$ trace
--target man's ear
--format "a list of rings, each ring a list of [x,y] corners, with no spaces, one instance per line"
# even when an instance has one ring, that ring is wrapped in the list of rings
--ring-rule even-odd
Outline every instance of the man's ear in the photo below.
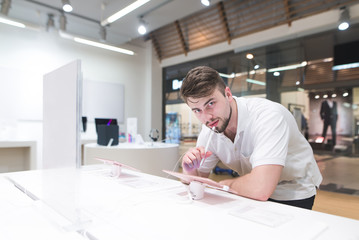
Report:
[[[225,96],[228,97],[229,100],[233,99],[233,97],[231,91],[229,87],[226,87],[225,90]]]

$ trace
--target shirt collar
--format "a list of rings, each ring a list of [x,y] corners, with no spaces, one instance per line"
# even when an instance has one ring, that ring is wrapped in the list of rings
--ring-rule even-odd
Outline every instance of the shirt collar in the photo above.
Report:
[[[234,99],[236,100],[238,113],[237,131],[237,135],[244,131],[246,128],[249,122],[249,114],[247,106],[247,102],[245,98],[241,97],[237,97],[233,96]]]

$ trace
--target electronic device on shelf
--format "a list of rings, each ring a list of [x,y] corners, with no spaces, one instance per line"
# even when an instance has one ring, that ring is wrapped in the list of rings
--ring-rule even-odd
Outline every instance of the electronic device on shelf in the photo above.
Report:
[[[101,161],[106,164],[112,165],[113,167],[111,174],[114,177],[118,177],[122,174],[121,173],[122,168],[125,168],[134,171],[141,172],[140,170],[125,164],[118,162],[114,160],[105,159],[101,158],[94,158],[97,160]]]
[[[206,186],[220,190],[229,192],[234,193],[236,192],[232,190],[228,187],[229,186],[223,185],[211,179],[197,176],[189,175],[177,172],[175,172],[167,170],[163,170],[163,172],[164,172],[171,175],[176,177],[188,183],[193,182],[191,181],[196,181],[206,185]]]

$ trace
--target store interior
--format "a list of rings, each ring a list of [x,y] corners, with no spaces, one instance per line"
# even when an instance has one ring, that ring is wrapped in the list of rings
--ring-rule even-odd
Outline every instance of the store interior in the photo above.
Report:
[[[198,238],[216,239],[237,236],[239,225],[243,231],[241,236],[253,239],[285,239],[298,233],[297,239],[358,239],[359,213],[359,5],[357,0],[294,1],[264,0],[141,0],[107,1],[99,0],[73,1],[73,12],[66,12],[62,7],[71,1],[63,0],[0,0],[0,179],[1,233],[4,239],[119,239],[171,239]],[[316,193],[313,211],[232,194],[227,184],[218,186],[220,180],[238,177],[237,173],[220,162],[207,179],[200,179],[203,199],[198,199],[188,184],[180,181],[181,157],[190,148],[196,146],[196,140],[203,126],[181,98],[179,91],[182,81],[190,69],[203,64],[217,70],[235,97],[252,98],[265,98],[281,104],[293,114],[299,130],[311,145],[323,179]],[[111,16],[133,5],[138,7],[110,23]],[[198,227],[179,232],[179,226],[187,221],[197,221]],[[336,27],[344,20],[350,20],[350,27],[342,31]],[[325,109],[329,107],[334,118],[327,122]],[[147,33],[137,32],[140,23],[147,26]],[[227,231],[197,231],[211,228],[223,229]],[[242,214],[249,216],[252,210],[254,218],[244,218]],[[273,222],[279,221],[282,225],[273,227]]]
[[[241,52],[230,52],[178,65],[165,68],[165,74],[163,78],[164,86],[166,86],[165,100],[166,117],[165,121],[166,141],[180,143],[180,149],[185,150],[196,145],[196,139],[202,126],[190,109],[182,100],[178,93],[178,86],[188,70],[194,66],[203,65],[215,68],[220,74],[230,88],[233,94],[238,97],[254,97],[267,98],[280,103],[292,112],[297,121],[298,127],[302,133],[311,145],[324,179],[320,188],[324,190],[352,195],[359,195],[359,138],[359,89],[358,84],[359,72],[358,68],[339,70],[332,70],[338,60],[338,49],[356,42],[356,48],[348,48],[348,51],[358,52],[359,25],[355,25],[344,33],[334,30],[248,50]],[[325,121],[325,110],[323,106],[325,102],[334,103],[336,120],[329,123]],[[227,171],[226,166],[219,164],[217,174],[213,174],[214,178],[232,177],[231,171]],[[252,54],[252,58],[247,58],[248,54]],[[350,52],[342,55],[349,56]],[[274,76],[276,70],[278,75]]]

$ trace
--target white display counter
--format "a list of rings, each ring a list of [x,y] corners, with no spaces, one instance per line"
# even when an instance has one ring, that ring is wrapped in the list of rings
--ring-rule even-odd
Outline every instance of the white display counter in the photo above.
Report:
[[[22,141],[12,140],[10,141],[0,141],[0,173],[9,172],[19,171],[30,170],[36,169],[36,141]]]
[[[103,158],[117,161],[138,169],[145,173],[160,176],[168,176],[161,170],[166,169],[177,171],[178,170],[179,150],[179,144],[161,143],[153,143],[147,142],[143,144],[129,143],[121,143],[116,146],[101,146],[95,143],[84,144],[84,160],[83,165],[94,164],[99,164],[100,162],[94,158]]]
[[[111,165],[83,165],[80,169],[52,169],[0,174],[0,210],[0,226],[1,239],[21,240],[26,239],[53,239],[70,240],[79,239],[104,240],[131,239],[166,240],[202,239],[211,240],[225,239],[286,240],[290,239],[301,240],[335,240],[339,239],[350,240],[359,239],[359,221],[277,203],[257,201],[206,187],[203,199],[199,200],[188,199],[187,186],[178,181],[123,169],[119,178],[111,177]]]

